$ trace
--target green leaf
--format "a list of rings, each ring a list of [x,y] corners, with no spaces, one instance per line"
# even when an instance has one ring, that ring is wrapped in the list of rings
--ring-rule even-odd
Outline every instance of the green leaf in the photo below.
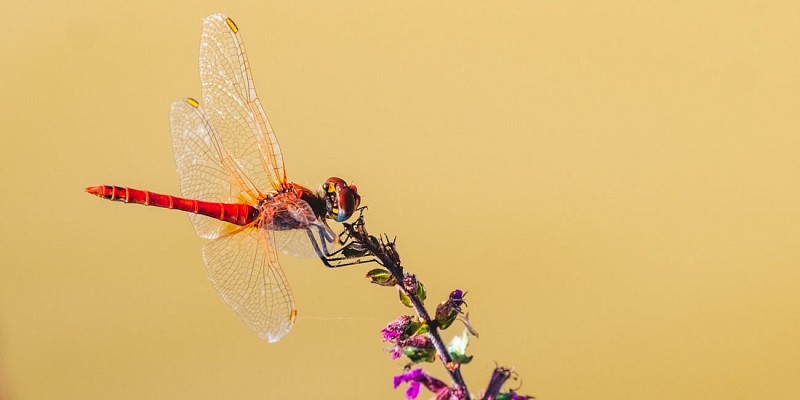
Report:
[[[435,359],[435,348],[419,348],[411,346],[403,347],[402,353],[406,356],[414,363],[425,362],[433,362]]]
[[[409,308],[413,307],[410,299],[405,293],[403,290],[398,290],[400,300],[402,304]]]
[[[418,282],[416,293],[420,300],[424,302],[424,299],[425,301],[427,295],[424,286],[421,282]]]
[[[455,321],[458,316],[458,315],[457,311],[453,310],[451,310],[449,314],[445,316],[442,320],[437,319],[438,325],[442,330],[446,329]]]
[[[468,356],[464,354],[453,354],[451,353],[450,355],[452,359],[455,363],[462,364],[466,364],[470,362],[473,358],[472,354]]]
[[[414,336],[424,334],[429,332],[429,326],[427,323],[421,322],[413,322],[415,323],[411,325],[414,327],[413,331],[410,336]]]
[[[393,286],[397,284],[397,282],[388,270],[386,270],[379,268],[375,269],[371,270],[365,276],[372,281],[370,282],[382,286]]]

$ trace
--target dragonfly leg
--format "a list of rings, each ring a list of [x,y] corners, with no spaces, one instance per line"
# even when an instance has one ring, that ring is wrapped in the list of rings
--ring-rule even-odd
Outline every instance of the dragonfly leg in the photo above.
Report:
[[[319,221],[306,228],[306,232],[317,255],[326,267],[331,268],[336,268],[353,265],[374,262],[382,265],[379,259],[369,254],[369,252],[362,243],[352,240],[350,232],[345,230],[336,235],[332,229],[328,225],[326,219],[320,223]],[[353,225],[358,229],[363,229],[364,223],[363,213],[366,209],[366,205],[357,209],[359,216]],[[335,251],[331,252],[327,245],[331,243],[341,244],[341,247]],[[313,232],[315,227],[317,232]],[[318,233],[318,238],[314,235]]]
[[[324,257],[320,257],[324,265],[329,268],[337,268],[349,266],[353,265],[364,264],[374,262],[380,264],[379,260],[374,257],[368,256],[363,256],[349,257],[341,255],[342,256]]]
[[[372,262],[380,263],[376,258],[368,255],[366,250],[359,243],[349,240],[349,236],[343,236],[340,234],[339,239],[345,244],[336,251],[330,252],[327,247],[327,243],[331,241],[320,226],[319,237],[317,238],[311,228],[307,228],[306,232],[316,253],[325,266],[329,268],[335,268]]]
[[[323,227],[315,226],[318,230],[319,236],[319,240],[315,236],[312,228],[310,227],[305,229],[311,243],[317,255],[322,258],[332,255],[328,249],[327,243],[334,241],[329,239],[331,234]]]

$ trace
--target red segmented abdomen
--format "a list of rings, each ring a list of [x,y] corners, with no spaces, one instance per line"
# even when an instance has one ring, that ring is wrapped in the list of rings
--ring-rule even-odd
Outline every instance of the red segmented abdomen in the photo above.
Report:
[[[125,187],[106,185],[86,187],[87,192],[109,200],[122,201],[128,203],[132,203],[171,209],[175,209],[207,216],[241,226],[250,224],[258,218],[258,210],[248,204],[238,203],[223,203],[189,199]]]

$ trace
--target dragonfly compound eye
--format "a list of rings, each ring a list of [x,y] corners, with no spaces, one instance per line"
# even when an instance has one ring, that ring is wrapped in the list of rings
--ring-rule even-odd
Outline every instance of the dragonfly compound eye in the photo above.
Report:
[[[346,182],[340,178],[333,177],[328,179],[322,187],[328,210],[328,217],[333,219],[338,222],[343,222],[350,218],[360,204],[360,197],[355,186],[353,185],[348,186]]]

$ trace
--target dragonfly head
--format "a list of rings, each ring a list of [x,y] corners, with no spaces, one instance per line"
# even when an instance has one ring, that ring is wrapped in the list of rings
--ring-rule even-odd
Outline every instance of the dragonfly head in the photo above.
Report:
[[[355,185],[348,185],[343,179],[336,177],[331,177],[321,186],[321,195],[325,200],[326,205],[327,217],[333,219],[338,222],[343,222],[350,218],[360,204],[360,198]]]

